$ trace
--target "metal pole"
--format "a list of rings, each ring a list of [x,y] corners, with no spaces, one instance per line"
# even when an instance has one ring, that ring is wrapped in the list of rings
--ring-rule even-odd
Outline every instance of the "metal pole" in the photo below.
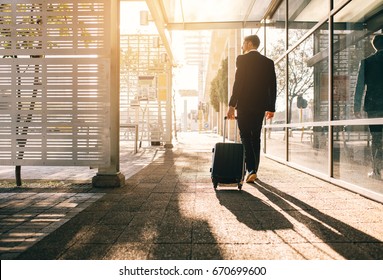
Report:
[[[166,148],[173,148],[172,139],[172,67],[170,61],[168,61],[167,64],[167,81],[166,110],[166,142],[164,146]]]

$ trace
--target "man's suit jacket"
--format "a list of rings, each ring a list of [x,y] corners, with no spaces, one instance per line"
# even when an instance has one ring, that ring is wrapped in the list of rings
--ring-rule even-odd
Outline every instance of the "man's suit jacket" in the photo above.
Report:
[[[236,108],[238,112],[251,113],[259,113],[267,111],[275,112],[276,90],[276,78],[274,64],[272,60],[262,55],[256,51],[251,51],[243,55],[238,55],[236,63],[237,68],[236,72],[232,95],[229,102],[229,105]]]
[[[361,61],[358,75],[354,101],[354,112],[360,112],[365,88],[365,86],[367,87],[365,96],[364,101],[364,111],[369,112],[383,112],[383,50],[381,50]]]

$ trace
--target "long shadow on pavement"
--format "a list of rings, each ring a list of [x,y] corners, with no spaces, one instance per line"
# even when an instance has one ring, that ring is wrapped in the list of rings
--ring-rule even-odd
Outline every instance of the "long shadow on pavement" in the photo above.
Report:
[[[184,198],[195,194],[196,173],[192,170],[197,166],[198,157],[191,155],[176,154],[170,150],[126,181],[128,185],[120,189],[106,190],[101,190],[105,195],[52,233],[18,256],[18,259],[38,259],[42,260],[59,259],[95,260],[110,259],[222,259],[221,253],[207,222],[202,219],[196,219],[191,216],[186,216],[180,205]],[[207,238],[211,242],[209,250],[204,249],[204,243],[194,244],[192,240],[193,230],[197,227],[203,234],[202,238]]]
[[[253,186],[266,196],[270,201],[282,209],[289,209],[284,212],[306,227],[318,238],[329,246],[346,259],[374,259],[378,260],[383,259],[383,241],[375,238],[349,225],[326,214],[298,199],[264,182],[257,180]]]
[[[293,224],[278,211],[261,199],[256,197],[244,190],[240,191],[223,189],[224,190],[217,190],[216,195],[221,205],[225,207],[233,213],[238,221],[244,224],[249,228],[255,230],[268,230],[289,229],[293,229]]]

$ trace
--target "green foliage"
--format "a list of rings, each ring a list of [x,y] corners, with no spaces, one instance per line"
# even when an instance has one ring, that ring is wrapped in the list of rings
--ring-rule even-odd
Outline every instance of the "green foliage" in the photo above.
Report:
[[[211,81],[210,98],[210,104],[212,105],[216,112],[219,112],[220,107],[219,94],[218,78],[216,77]]]
[[[219,112],[220,103],[222,103],[227,104],[228,100],[228,58],[227,58],[222,61],[221,66],[217,73],[216,77],[212,80],[211,84],[210,97],[210,102],[213,107],[215,111]]]
[[[223,60],[221,64],[221,68],[219,70],[217,75],[219,78],[219,99],[221,103],[227,104],[228,100],[228,58],[227,58]]]

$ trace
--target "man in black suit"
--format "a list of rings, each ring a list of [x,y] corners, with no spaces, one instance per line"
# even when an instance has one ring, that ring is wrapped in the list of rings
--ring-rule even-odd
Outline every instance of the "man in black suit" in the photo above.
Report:
[[[227,113],[227,117],[232,120],[235,116],[235,110],[237,110],[237,117],[241,140],[244,147],[246,167],[248,174],[246,180],[247,183],[254,182],[257,178],[257,174],[260,158],[260,146],[261,140],[260,138],[263,118],[269,119],[274,117],[276,97],[276,77],[275,73],[274,62],[266,57],[260,54],[257,49],[261,43],[257,35],[252,35],[245,38],[242,47],[243,55],[238,55],[236,63],[237,68],[232,93],[229,103],[229,109]]]
[[[360,63],[354,100],[354,112],[356,117],[361,118],[361,110],[362,100],[364,96],[364,110],[367,114],[368,118],[383,118],[383,39],[383,35],[375,35],[372,40],[372,44],[376,51],[374,54],[363,60]],[[383,124],[378,125],[369,125],[369,127],[372,139],[371,149],[373,162],[372,164],[373,170],[368,175],[368,177],[381,180],[382,158],[383,155],[382,150],[382,136]]]

